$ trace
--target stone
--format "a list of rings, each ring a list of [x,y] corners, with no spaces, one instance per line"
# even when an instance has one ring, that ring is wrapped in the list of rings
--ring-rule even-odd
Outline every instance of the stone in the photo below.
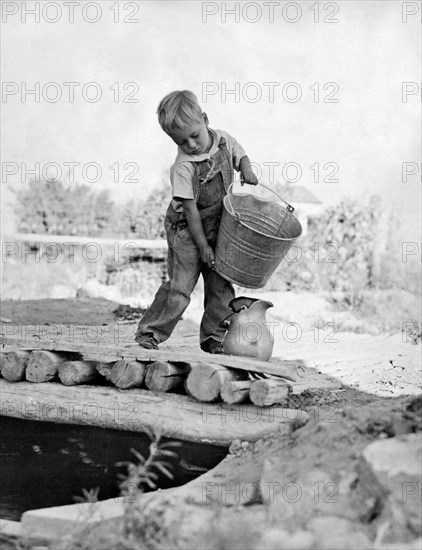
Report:
[[[271,511],[276,517],[291,521],[301,521],[306,522],[308,518],[318,515],[342,515],[347,503],[347,495],[339,494],[339,486],[336,472],[330,473],[317,468],[309,469],[304,469],[300,472],[288,471],[285,465],[283,470],[275,459],[268,459],[264,463],[261,479],[263,502],[269,505]]]
[[[421,536],[422,512],[421,500],[422,444],[420,433],[412,433],[397,437],[375,441],[364,449],[358,467],[360,477],[367,490],[371,495],[379,500],[384,500],[390,508],[393,523],[405,530],[409,530],[415,535]]]
[[[67,536],[82,522],[95,525],[103,524],[107,528],[114,525],[120,527],[124,514],[124,508],[121,499],[109,499],[104,501],[100,501],[93,506],[92,503],[85,503],[31,510],[23,513],[21,520],[22,530],[22,536],[32,540],[36,539],[49,540],[54,541]]]
[[[396,542],[392,543],[382,544],[382,550],[420,550],[422,547],[422,538],[418,538],[408,542]]]
[[[358,530],[352,522],[346,519],[335,516],[322,516],[311,519],[306,526],[314,534],[315,540],[315,547],[319,550],[367,550],[373,546],[366,534]]]
[[[0,531],[1,535],[14,538],[20,538],[22,534],[22,528],[21,523],[16,521],[8,520],[1,518],[0,521]]]
[[[314,548],[315,539],[314,535],[306,531],[299,531],[292,533],[290,533],[280,528],[273,528],[266,532],[263,536],[259,543],[258,548],[264,550],[306,550]]]
[[[119,303],[125,303],[125,300],[122,298],[120,290],[116,285],[106,285],[99,282],[94,278],[89,278],[76,292],[76,298],[102,298]]]

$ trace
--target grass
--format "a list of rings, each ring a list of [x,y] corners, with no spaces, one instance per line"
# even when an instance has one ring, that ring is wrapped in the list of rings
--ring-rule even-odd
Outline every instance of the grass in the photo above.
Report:
[[[411,324],[416,327],[420,326],[421,318],[421,305],[420,298],[408,291],[397,289],[382,290],[377,288],[372,290],[364,290],[352,296],[344,293],[332,293],[328,295],[328,301],[333,304],[334,308],[338,313],[337,318],[342,320],[340,324],[342,331],[349,330],[353,332],[363,332],[371,334],[381,334],[385,333],[392,334],[403,331]]]

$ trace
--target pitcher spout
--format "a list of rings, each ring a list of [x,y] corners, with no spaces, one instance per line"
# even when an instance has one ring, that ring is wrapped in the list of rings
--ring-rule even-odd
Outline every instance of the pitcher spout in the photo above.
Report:
[[[251,311],[253,309],[260,309],[264,311],[265,311],[271,307],[274,307],[274,304],[272,302],[265,300],[257,300],[257,301],[253,303],[250,307]]]

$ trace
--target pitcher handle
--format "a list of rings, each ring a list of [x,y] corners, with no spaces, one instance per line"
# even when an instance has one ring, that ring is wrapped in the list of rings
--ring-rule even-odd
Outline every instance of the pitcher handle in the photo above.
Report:
[[[234,311],[233,313],[229,314],[225,319],[219,322],[219,326],[222,328],[228,329],[229,325],[230,327],[230,322],[227,320],[234,315]]]

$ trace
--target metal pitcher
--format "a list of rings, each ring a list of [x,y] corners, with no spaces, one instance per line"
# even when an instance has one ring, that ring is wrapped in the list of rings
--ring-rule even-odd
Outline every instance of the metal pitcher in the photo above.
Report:
[[[269,361],[272,354],[274,342],[273,335],[266,322],[266,310],[274,305],[268,301],[245,297],[239,297],[232,300],[229,305],[233,312],[220,324],[227,329],[223,345],[224,353],[228,355],[233,355],[253,357],[265,361]]]

